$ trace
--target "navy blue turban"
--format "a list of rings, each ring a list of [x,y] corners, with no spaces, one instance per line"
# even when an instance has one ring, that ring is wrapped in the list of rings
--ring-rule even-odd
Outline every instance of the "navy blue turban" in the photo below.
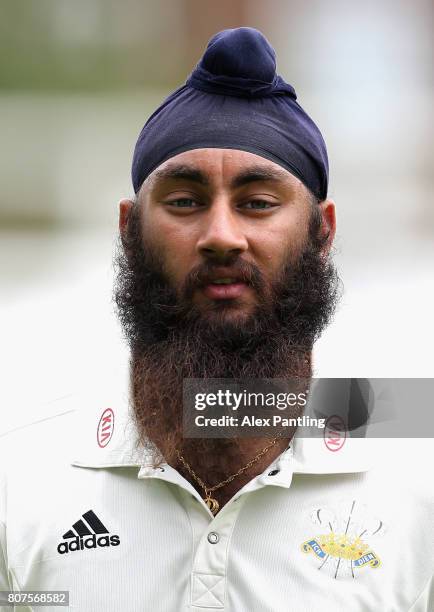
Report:
[[[253,28],[241,27],[222,31],[211,38],[203,56],[184,85],[172,93],[150,117],[140,133],[133,156],[132,179],[136,194],[147,176],[162,163],[181,152],[202,148],[236,149],[253,153],[276,163],[297,177],[322,201],[327,197],[328,181],[328,162],[326,146],[319,129],[298,103],[294,88],[276,74],[275,52],[264,36]]]

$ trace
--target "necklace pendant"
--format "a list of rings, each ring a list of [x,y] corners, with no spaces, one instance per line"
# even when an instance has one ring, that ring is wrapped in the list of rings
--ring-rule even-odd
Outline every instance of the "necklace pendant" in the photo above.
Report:
[[[209,496],[207,496],[205,500],[205,502],[208,507],[213,515],[215,516],[219,510],[219,504],[217,500]]]

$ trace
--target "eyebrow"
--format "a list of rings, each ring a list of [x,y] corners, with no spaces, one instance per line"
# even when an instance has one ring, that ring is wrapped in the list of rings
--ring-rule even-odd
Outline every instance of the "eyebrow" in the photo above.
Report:
[[[177,164],[168,166],[160,170],[154,171],[154,181],[158,182],[166,180],[183,180],[197,183],[203,186],[210,186],[210,181],[209,176],[197,167],[183,164]],[[230,184],[231,189],[235,189],[254,182],[265,181],[278,181],[282,182],[288,180],[288,172],[272,168],[266,168],[259,165],[257,166],[252,166],[241,172],[233,178]]]
[[[187,165],[170,165],[170,166],[154,172],[154,179],[156,183],[165,180],[183,180],[193,182],[195,182],[204,186],[209,186],[209,180],[207,175],[197,168]]]
[[[231,181],[231,187],[234,189],[253,182],[274,181],[288,181],[288,172],[270,168],[265,168],[262,166],[253,166],[241,172]]]

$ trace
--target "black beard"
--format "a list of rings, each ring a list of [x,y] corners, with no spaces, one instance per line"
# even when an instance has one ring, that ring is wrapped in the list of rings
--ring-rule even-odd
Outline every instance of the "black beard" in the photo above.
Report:
[[[318,215],[312,215],[309,243],[293,264],[294,256],[289,254],[280,274],[270,286],[256,267],[237,258],[217,262],[235,269],[255,291],[256,307],[248,316],[229,318],[227,309],[232,306],[225,299],[202,310],[192,302],[191,297],[203,277],[216,263],[207,261],[189,274],[179,296],[166,278],[161,256],[144,241],[140,227],[139,210],[136,205],[131,212],[127,234],[119,245],[116,261],[117,275],[114,296],[123,330],[131,349],[131,400],[139,437],[137,443],[148,445],[149,439],[159,451],[154,457],[157,464],[163,458],[174,466],[176,462],[176,449],[183,449],[184,456],[194,457],[223,456],[232,457],[234,465],[242,464],[244,440],[184,439],[182,422],[182,396],[183,380],[187,378],[238,378],[245,379],[274,378],[309,379],[311,375],[311,352],[313,344],[330,320],[337,302],[339,281],[333,265],[320,254],[321,241],[318,237]]]
[[[217,261],[208,260],[189,274],[179,296],[166,277],[161,255],[144,242],[140,226],[139,209],[136,204],[131,213],[127,234],[116,255],[117,275],[114,296],[123,330],[131,349],[133,359],[162,348],[178,352],[178,364],[183,361],[184,344],[194,351],[195,367],[190,362],[189,375],[195,369],[192,377],[237,377],[249,373],[254,377],[264,377],[261,368],[277,377],[283,366],[288,366],[288,356],[309,354],[315,341],[330,321],[337,304],[339,279],[332,263],[321,255],[319,242],[312,233],[318,229],[311,223],[310,242],[294,263],[289,253],[280,274],[268,289],[259,269],[236,256]],[[249,316],[230,319],[226,316],[228,305],[224,299],[208,307],[206,312],[194,303],[191,298],[202,277],[211,271],[217,265],[225,265],[237,270],[249,285],[255,290],[256,308]]]

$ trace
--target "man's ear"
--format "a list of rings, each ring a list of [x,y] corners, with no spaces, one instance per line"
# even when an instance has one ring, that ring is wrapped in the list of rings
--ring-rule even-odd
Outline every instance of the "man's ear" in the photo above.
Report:
[[[328,237],[321,251],[324,256],[328,255],[332,246],[336,232],[336,209],[335,202],[331,199],[327,199],[317,205],[320,207],[322,219],[322,227],[321,234]]]
[[[126,236],[126,232],[131,211],[134,204],[133,200],[127,199],[122,199],[119,203],[119,230],[122,237]]]

